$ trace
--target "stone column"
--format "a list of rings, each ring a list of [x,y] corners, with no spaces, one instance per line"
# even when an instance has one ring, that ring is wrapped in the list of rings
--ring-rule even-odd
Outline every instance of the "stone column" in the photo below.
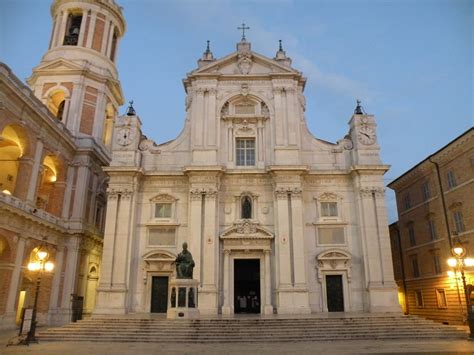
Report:
[[[15,190],[11,191],[15,197],[24,200],[27,198],[30,180],[31,180],[34,163],[34,159],[24,156],[19,161],[19,166],[17,172]]]
[[[199,88],[195,91],[196,99],[192,109],[193,111],[194,139],[193,146],[196,147],[196,146],[203,147],[203,139],[204,131],[203,133],[204,120],[203,113],[204,91],[202,88]]]
[[[199,308],[201,312],[205,314],[217,314],[217,274],[218,266],[217,248],[218,244],[217,233],[217,225],[216,227],[217,218],[216,214],[217,210],[217,202],[218,194],[216,190],[211,188],[206,191],[205,199],[204,222],[203,248],[201,257],[202,259],[202,279],[201,281],[202,287],[200,291],[199,302]]]
[[[76,292],[77,273],[79,260],[79,252],[81,240],[80,236],[69,236],[66,246],[67,250],[67,254],[65,260],[66,264],[65,265],[63,285],[60,309],[60,322],[65,323],[70,322],[72,311],[71,294],[77,293]]]
[[[44,144],[39,138],[36,143],[34,162],[32,169],[31,177],[29,181],[27,197],[27,202],[33,205],[36,205],[36,197],[38,182],[38,178],[40,174],[40,169],[42,165],[43,155],[43,150]]]
[[[312,313],[309,304],[309,297],[307,280],[306,275],[305,244],[304,235],[304,228],[302,198],[302,191],[300,187],[294,187],[291,191],[291,204],[292,236],[294,284],[293,302],[295,313]]]
[[[275,111],[275,146],[284,146],[285,144],[284,118],[285,120],[282,104],[282,97],[283,89],[279,87],[275,87],[273,91],[274,95]]]
[[[108,38],[106,51],[106,55],[109,59],[111,56],[111,54],[113,37],[115,29],[115,25],[109,20],[110,24],[110,32]]]
[[[288,128],[287,126],[288,138],[288,144],[293,146],[298,144],[298,135],[300,123],[299,116],[295,108],[295,100],[296,90],[293,88],[286,88],[286,102],[287,122]]]
[[[207,145],[211,147],[215,147],[218,140],[218,136],[219,126],[216,122],[216,89],[211,87],[208,91],[208,101],[207,118],[208,122],[207,127]]]
[[[228,315],[233,313],[233,312],[230,306],[230,300],[231,298],[229,285],[230,283],[230,250],[224,250],[223,273],[223,299],[222,314],[224,315]]]
[[[189,248],[193,256],[195,263],[194,274],[194,278],[199,280],[202,286],[201,258],[201,230],[202,198],[203,198],[201,189],[192,189],[190,192],[190,221],[189,225],[190,237],[188,244],[189,244]]]
[[[61,278],[63,271],[64,254],[65,248],[62,244],[61,246],[58,246],[54,262],[55,263],[54,270],[54,274],[53,278],[50,296],[49,311],[49,315],[51,323],[54,324],[61,322],[57,318],[60,288]]]
[[[69,218],[70,207],[71,203],[72,192],[72,188],[74,181],[75,166],[71,164],[69,164],[67,173],[66,188],[64,193],[64,197],[62,213],[62,218],[67,219],[65,218]]]
[[[279,288],[291,287],[291,271],[290,248],[289,238],[290,228],[289,224],[288,195],[288,191],[284,188],[279,188],[275,191],[276,201],[276,217],[277,231],[278,235],[275,241],[277,248],[278,276],[277,283]]]
[[[388,230],[385,212],[380,210],[385,208],[383,196],[383,188],[371,187],[364,186],[359,188],[358,206],[360,213],[359,219],[364,257],[364,265],[366,280],[366,285],[369,295],[367,308],[371,312],[400,312],[401,309],[398,303],[397,287],[393,279],[393,275],[392,271],[386,272],[392,269]]]
[[[118,203],[118,192],[111,190],[107,192],[107,205],[103,247],[102,260],[100,271],[100,281],[98,290],[102,289],[106,290],[112,286],[112,267],[114,263],[114,255],[117,225]]]
[[[102,137],[105,123],[105,119],[106,115],[105,115],[107,100],[107,98],[104,92],[99,90],[97,96],[96,108],[95,112],[94,121],[93,131],[92,135],[95,137],[98,142],[102,142]]]
[[[81,161],[78,168],[74,197],[74,201],[72,211],[72,219],[73,219],[79,222],[82,222],[84,218],[84,210],[86,203],[87,191],[89,179],[89,166]]]
[[[61,21],[58,33],[59,34],[57,40],[57,46],[62,46],[63,44],[66,31],[67,22],[68,18],[68,13],[67,11],[63,11]]]
[[[17,245],[15,257],[15,263],[13,268],[9,287],[7,296],[7,300],[5,310],[4,320],[5,324],[14,326],[16,318],[16,311],[15,307],[16,301],[18,297],[18,291],[22,275],[22,268],[24,257],[24,253],[26,241],[26,238],[20,236],[16,236],[17,240]]]
[[[270,255],[271,251],[269,250],[265,250],[264,253],[264,268],[265,276],[264,280],[265,288],[265,296],[263,312],[265,314],[273,314],[273,308],[271,300],[271,273],[272,273],[270,261]]]
[[[87,39],[85,47],[90,48],[91,48],[93,39],[95,34],[95,28],[97,16],[97,12],[96,11],[92,11],[91,16]]]
[[[110,26],[110,19],[107,15],[106,18],[104,20],[104,30],[102,38],[101,48],[100,52],[104,55],[106,56],[107,54],[107,47],[109,42],[110,32],[109,34]]]

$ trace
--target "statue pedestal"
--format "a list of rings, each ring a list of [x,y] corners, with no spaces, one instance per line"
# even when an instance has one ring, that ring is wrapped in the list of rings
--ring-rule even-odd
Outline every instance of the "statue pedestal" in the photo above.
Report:
[[[197,291],[199,285],[199,281],[192,279],[180,279],[172,278],[169,283],[169,298],[167,314],[167,319],[192,319],[199,318],[198,301]]]

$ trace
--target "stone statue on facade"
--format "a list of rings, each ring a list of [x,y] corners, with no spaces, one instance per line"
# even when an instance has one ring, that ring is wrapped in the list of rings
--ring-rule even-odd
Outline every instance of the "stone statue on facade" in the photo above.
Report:
[[[183,248],[182,252],[178,254],[177,258],[175,259],[176,271],[176,279],[193,279],[193,269],[195,265],[193,258],[191,253],[187,250],[188,246],[185,241],[182,246]]]

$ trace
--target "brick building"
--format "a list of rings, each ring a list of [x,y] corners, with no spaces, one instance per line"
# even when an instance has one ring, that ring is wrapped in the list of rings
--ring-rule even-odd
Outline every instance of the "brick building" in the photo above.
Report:
[[[38,273],[29,271],[26,267],[38,246],[47,248],[55,265],[55,272],[43,274],[38,302],[38,318],[40,323],[63,323],[71,320],[71,293],[83,297],[84,312],[91,312],[95,304],[95,291],[100,269],[106,197],[106,176],[101,168],[110,162],[110,142],[114,117],[123,99],[115,63],[118,42],[126,29],[121,9],[113,0],[81,1],[55,0],[51,7],[53,23],[49,48],[28,80],[29,87],[23,84],[5,64],[0,64],[0,328],[14,327],[18,323],[21,309],[33,305],[34,286]]]
[[[448,275],[448,271],[452,271],[446,260],[451,257],[451,249],[456,240],[460,241],[467,250],[467,257],[474,257],[474,160],[474,129],[471,128],[439,150],[428,157],[388,185],[396,193],[399,221],[389,226],[395,278],[399,287],[399,299],[406,313],[422,316],[436,321],[450,323],[462,323],[466,318],[464,290],[459,276]],[[467,283],[474,283],[474,270],[467,269]]]

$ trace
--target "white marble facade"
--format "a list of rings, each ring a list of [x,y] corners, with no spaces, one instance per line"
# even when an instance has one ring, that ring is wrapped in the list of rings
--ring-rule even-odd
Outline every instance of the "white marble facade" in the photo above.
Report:
[[[198,62],[198,68],[188,74],[184,82],[186,93],[186,117],[183,132],[174,140],[159,145],[142,135],[139,117],[132,115],[121,116],[115,121],[112,161],[106,172],[110,175],[104,249],[95,314],[150,313],[156,295],[152,291],[153,277],[171,277],[175,271],[171,263],[181,250],[182,243],[187,242],[196,263],[194,277],[200,284],[198,293],[200,314],[232,314],[241,309],[236,292],[246,292],[235,278],[239,278],[239,260],[252,259],[257,266],[252,272],[259,299],[253,310],[263,314],[291,314],[342,310],[348,312],[399,312],[396,286],[393,277],[384,193],[383,175],[389,168],[381,162],[374,116],[356,112],[349,121],[349,133],[335,144],[316,139],[307,129],[305,117],[305,77],[291,66],[291,59],[280,49],[273,60],[252,51],[249,42],[240,41],[235,52],[218,60],[207,50]]]

